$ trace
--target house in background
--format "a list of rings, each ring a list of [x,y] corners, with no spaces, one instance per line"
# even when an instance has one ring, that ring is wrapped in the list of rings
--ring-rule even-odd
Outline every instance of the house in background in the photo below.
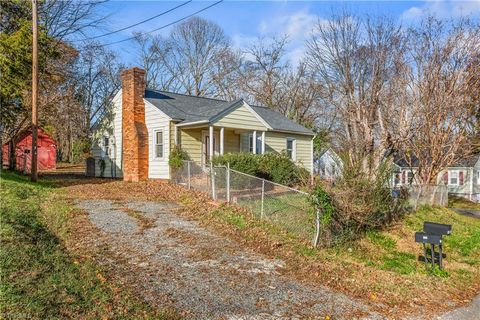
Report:
[[[31,127],[20,132],[14,139],[15,143],[14,146],[11,140],[3,145],[3,163],[8,165],[10,154],[9,149],[13,146],[15,158],[15,170],[27,173],[31,173],[31,158],[32,136],[32,132]],[[38,170],[50,170],[56,168],[56,164],[57,148],[55,140],[43,130],[39,127],[38,132],[37,148],[38,152]]]
[[[102,117],[93,128],[92,156],[95,160],[95,175],[99,177],[102,169],[105,177],[121,177],[128,181],[137,181],[149,178],[160,179],[170,179],[170,171],[168,161],[170,152],[175,145],[179,145],[188,155],[190,159],[201,165],[207,164],[214,155],[237,152],[264,153],[285,151],[292,160],[313,174],[313,132],[278,113],[268,108],[250,105],[243,100],[227,101],[147,89],[144,82],[145,72],[137,67],[122,72],[122,89],[113,99],[112,113]]]
[[[480,202],[480,154],[475,154],[447,168],[440,173],[437,178],[437,184],[443,184],[447,186],[449,194],[465,198],[475,202]],[[417,184],[416,175],[418,168],[418,161],[414,158],[410,166],[403,158],[395,158],[394,162],[396,169],[392,178],[392,185],[395,187],[405,186]]]
[[[332,180],[342,175],[343,167],[343,162],[336,152],[330,148],[325,148],[319,154],[314,161],[314,173],[320,176],[320,178],[327,180]]]

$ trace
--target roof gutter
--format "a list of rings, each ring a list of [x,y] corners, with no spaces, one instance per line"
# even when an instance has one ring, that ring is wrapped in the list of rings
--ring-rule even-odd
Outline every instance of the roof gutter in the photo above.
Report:
[[[201,120],[199,121],[189,122],[185,123],[181,123],[176,125],[178,127],[183,127],[192,125],[203,124],[207,124],[211,122],[208,120]]]
[[[286,130],[282,130],[272,129],[271,131],[275,132],[286,133],[296,134],[300,135],[315,136],[316,134],[312,132],[307,133],[307,132],[290,131]]]

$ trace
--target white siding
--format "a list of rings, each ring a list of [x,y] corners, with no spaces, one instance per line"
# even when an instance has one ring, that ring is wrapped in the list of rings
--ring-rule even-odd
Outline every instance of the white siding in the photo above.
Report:
[[[122,133],[121,123],[122,125],[121,91],[112,99],[112,107],[110,113],[106,113],[96,126],[92,134],[92,149],[91,147],[92,156],[95,160],[95,176],[101,176],[100,162],[102,158],[105,163],[104,177],[122,177],[121,166],[121,154]],[[104,138],[108,136],[109,142],[109,152],[107,155],[105,151]]]
[[[145,119],[148,132],[149,148],[149,179],[170,179],[170,172],[168,162],[170,152],[169,148],[170,136],[170,118],[169,118],[157,108],[147,101],[145,101]],[[155,157],[154,132],[157,130],[163,130],[164,154],[163,158],[159,159]]]

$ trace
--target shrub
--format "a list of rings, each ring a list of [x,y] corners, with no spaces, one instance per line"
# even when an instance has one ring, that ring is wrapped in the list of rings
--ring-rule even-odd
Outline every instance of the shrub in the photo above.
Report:
[[[392,192],[388,186],[388,180],[390,176],[390,170],[382,167],[375,177],[368,177],[352,168],[345,167],[343,177],[339,178],[333,186],[324,186],[329,197],[321,197],[314,192],[318,192],[318,187],[314,189],[312,196],[316,198],[316,206],[321,209],[325,206],[325,202],[332,203],[334,210],[327,224],[322,224],[322,244],[328,246],[352,240],[361,236],[367,231],[383,229],[402,216],[406,211],[406,195],[402,193],[399,197],[393,197]]]
[[[230,168],[244,173],[256,176],[259,172],[259,162],[260,158],[259,155],[248,153],[228,153],[223,155],[214,157],[213,161],[213,165],[217,166],[220,165],[225,165],[230,164]]]
[[[84,162],[89,155],[91,147],[91,144],[89,139],[80,139],[73,142],[72,151],[72,157],[73,155],[72,162],[75,163],[79,163]]]
[[[182,150],[180,146],[176,145],[171,151],[169,156],[169,160],[168,162],[171,169],[175,171],[176,170],[180,169],[183,165],[183,161],[189,159],[188,154],[183,150]]]
[[[275,153],[267,153],[261,156],[259,163],[259,168],[260,174],[264,174],[267,178],[269,180],[279,183],[288,185],[292,185],[297,184],[303,181],[309,174],[307,170],[296,165],[288,158],[287,154],[283,152],[279,154]]]
[[[294,185],[302,182],[311,175],[307,170],[298,166],[289,159],[285,153],[266,153],[262,155],[247,153],[231,153],[215,157],[213,161],[213,165],[226,165],[229,163],[231,169],[255,176],[281,184],[290,185]]]

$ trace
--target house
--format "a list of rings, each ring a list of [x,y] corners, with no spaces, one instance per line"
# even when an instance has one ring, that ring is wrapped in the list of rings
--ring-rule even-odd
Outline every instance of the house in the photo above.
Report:
[[[465,198],[476,202],[480,202],[480,154],[475,154],[443,170],[437,177],[437,184],[443,184],[447,186],[449,194]],[[416,174],[418,170],[418,160],[413,158],[410,165],[403,159],[399,158],[394,159],[395,171],[392,178],[392,185],[396,187],[407,185],[412,185],[417,184],[416,178]]]
[[[332,180],[341,175],[343,168],[343,162],[336,152],[330,148],[324,148],[319,154],[314,161],[314,173],[318,175],[323,179],[328,180]]]
[[[5,164],[9,163],[10,154],[9,149],[12,145],[14,147],[15,161],[15,169],[27,173],[31,173],[31,158],[32,136],[32,132],[31,128],[27,128],[16,135],[14,139],[15,143],[13,145],[13,141],[6,142],[3,146],[3,163]],[[42,129],[40,127],[38,130],[37,147],[38,153],[38,170],[50,170],[56,168],[56,158],[57,152],[56,145],[56,141]]]
[[[170,171],[168,161],[170,152],[175,145],[179,145],[188,155],[190,159],[203,166],[209,162],[214,155],[235,152],[249,152],[259,154],[269,152],[286,152],[293,161],[313,172],[313,132],[278,113],[268,108],[250,105],[242,99],[234,101],[227,101],[148,89],[145,88],[145,72],[137,67],[122,72],[122,88],[114,98],[111,112],[103,117],[94,125],[93,133],[92,156],[95,160],[95,175],[100,176],[102,172],[105,177],[121,177],[129,182],[147,179],[170,179]]]

